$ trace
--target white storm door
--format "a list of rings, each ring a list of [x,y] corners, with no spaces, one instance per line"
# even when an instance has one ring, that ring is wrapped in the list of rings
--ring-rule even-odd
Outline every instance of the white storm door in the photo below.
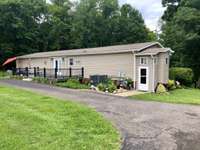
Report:
[[[53,62],[53,65],[54,69],[57,68],[57,72],[59,76],[61,74],[61,70],[62,60],[61,58],[55,58]]]
[[[148,67],[139,67],[139,80],[137,81],[139,81],[138,85],[138,89],[142,91],[148,91],[149,76]]]

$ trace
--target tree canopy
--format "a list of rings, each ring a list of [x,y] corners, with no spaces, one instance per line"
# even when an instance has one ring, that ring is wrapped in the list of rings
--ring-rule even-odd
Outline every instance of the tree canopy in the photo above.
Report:
[[[163,4],[168,7],[163,17],[164,22],[163,25],[162,30],[163,28],[163,33],[161,37],[165,46],[171,47],[175,52],[175,53],[172,58],[172,66],[180,66],[191,67],[193,70],[195,74],[195,81],[196,79],[197,81],[200,76],[200,22],[200,1],[198,0],[168,0],[163,0]],[[175,4],[176,8],[169,16],[166,15],[170,9],[171,5],[172,5]],[[170,5],[165,5],[168,4]]]
[[[6,58],[36,52],[65,49],[89,47],[104,46],[119,44],[123,44],[155,40],[155,34],[149,31],[145,25],[142,16],[139,11],[134,8],[130,5],[126,4],[120,7],[117,0],[81,0],[77,3],[73,3],[68,0],[51,0],[51,3],[46,3],[46,0],[1,0],[0,3],[0,61],[1,64]]]

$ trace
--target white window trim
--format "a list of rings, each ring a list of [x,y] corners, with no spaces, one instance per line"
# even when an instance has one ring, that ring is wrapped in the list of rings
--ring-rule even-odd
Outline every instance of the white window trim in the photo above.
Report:
[[[148,63],[147,57],[140,57],[140,65],[147,65]],[[142,59],[143,59],[143,63],[142,63]],[[146,62],[144,63],[144,62]],[[144,60],[145,60],[145,61]]]
[[[69,58],[69,63],[68,61],[69,65],[70,66],[75,66],[74,65],[74,58]],[[71,61],[72,59],[73,65],[71,65],[70,59]]]

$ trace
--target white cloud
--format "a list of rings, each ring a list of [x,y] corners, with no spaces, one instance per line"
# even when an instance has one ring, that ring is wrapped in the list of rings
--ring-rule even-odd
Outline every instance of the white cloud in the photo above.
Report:
[[[150,30],[156,30],[157,28],[158,22],[162,15],[165,9],[165,8],[162,7],[161,0],[119,0],[120,2],[120,4],[128,3],[132,5],[134,7],[138,9],[142,14],[145,20],[146,25],[147,25],[149,29],[150,27]]]

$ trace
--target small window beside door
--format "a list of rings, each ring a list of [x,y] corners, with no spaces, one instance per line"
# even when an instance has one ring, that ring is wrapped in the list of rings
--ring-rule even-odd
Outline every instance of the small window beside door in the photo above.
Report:
[[[147,63],[147,58],[145,57],[141,57],[140,60],[140,64],[142,65],[146,65]]]
[[[69,60],[69,65],[72,66],[74,65],[74,60],[75,59],[71,58]]]

